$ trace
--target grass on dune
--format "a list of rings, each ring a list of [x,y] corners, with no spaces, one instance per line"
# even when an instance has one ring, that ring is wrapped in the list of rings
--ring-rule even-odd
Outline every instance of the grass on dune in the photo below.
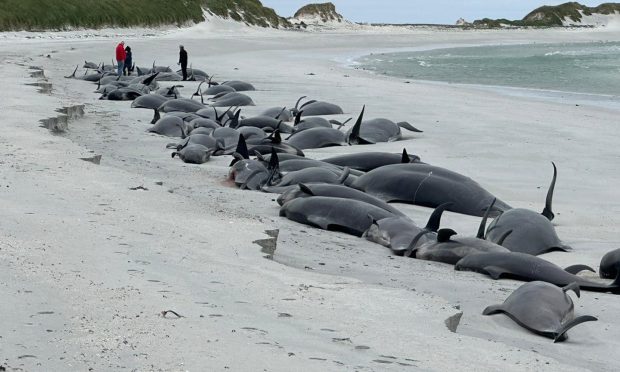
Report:
[[[79,28],[126,27],[171,25],[180,25],[203,21],[203,7],[207,7],[214,14],[228,17],[250,24],[268,27],[286,26],[288,22],[277,15],[273,9],[263,7],[259,0],[0,0],[0,30],[26,30],[30,31],[53,30],[63,30]]]

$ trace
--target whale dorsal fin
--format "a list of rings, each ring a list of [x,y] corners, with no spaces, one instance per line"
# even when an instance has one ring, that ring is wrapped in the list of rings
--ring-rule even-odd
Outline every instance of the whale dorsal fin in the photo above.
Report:
[[[416,247],[417,243],[423,236],[432,232],[433,231],[431,231],[427,229],[423,229],[413,238],[404,254],[402,255],[405,257],[415,257],[415,254],[418,248]]]
[[[298,185],[301,191],[311,196],[313,196],[315,195],[310,188],[306,185],[302,183],[299,183]]]
[[[297,126],[300,122],[301,120],[301,116],[303,112],[304,111],[298,111],[295,117],[294,123],[293,126]]]
[[[239,121],[241,111],[240,109],[235,112],[233,117],[228,125],[229,127],[234,129],[238,128],[240,124]]]
[[[279,119],[280,115],[284,114],[283,113],[286,109],[286,107],[283,107],[280,112],[276,115],[274,119]]]
[[[279,157],[278,157],[276,149],[272,146],[271,151],[270,161],[268,166],[269,176],[265,184],[269,186],[272,186],[275,179],[279,179],[280,175],[279,166]]]
[[[271,133],[266,139],[270,141],[274,144],[280,144],[282,141],[281,134],[280,136],[280,131],[276,129],[276,130]]]
[[[482,219],[476,237],[480,239],[485,239],[485,237],[486,223],[489,215],[496,201],[496,198],[494,198],[491,204],[488,206]]]
[[[505,240],[513,231],[512,229],[503,233],[498,239],[496,244],[502,246]]]
[[[66,78],[75,78],[75,75],[77,70],[79,66],[80,65],[77,65],[74,71],[71,75],[67,76],[64,77]]]
[[[159,72],[157,72],[155,73],[149,77],[143,80],[143,84],[147,86],[149,86],[157,76],[158,76]]]
[[[440,229],[437,233],[437,242],[442,243],[444,243],[450,241],[450,237],[457,234],[455,230],[449,229]]]
[[[243,157],[243,159],[248,159],[250,158],[249,153],[245,139],[243,135],[244,134],[240,134],[236,150],[234,151]]]
[[[347,179],[350,173],[350,168],[347,166],[345,166],[341,175],[337,181],[337,184],[343,184]]]
[[[411,161],[408,154],[406,150],[406,148],[403,148],[402,156],[401,159],[401,163],[410,163]]]
[[[200,82],[197,88],[197,91],[196,92],[192,94],[192,99],[194,96],[198,96],[200,95],[199,92],[201,92],[201,87],[204,82],[203,80],[201,83]]]
[[[574,282],[562,288],[563,292],[565,292],[565,293],[570,290],[574,291],[578,298],[580,298],[580,288],[577,282]]]
[[[340,130],[345,124],[352,120],[352,118],[349,118],[344,121],[345,122],[340,122],[336,120],[333,119],[329,120],[330,124],[335,125],[337,125],[337,127],[336,129]]]
[[[564,270],[569,273],[575,275],[583,271],[587,271],[594,272],[596,271],[590,267],[586,265],[580,264],[575,264],[577,265],[572,265],[565,268]]]
[[[435,208],[435,209],[429,218],[429,219],[425,228],[427,230],[433,232],[437,232],[439,228],[441,219],[443,213],[449,206],[453,204],[454,203],[444,203]]]
[[[301,110],[304,106],[317,102],[317,100],[311,100],[307,101],[300,106],[300,108]]]
[[[306,98],[308,96],[301,96],[297,101],[295,105],[295,110],[299,109],[298,108],[298,106],[302,99]]]
[[[359,136],[362,122],[365,109],[365,105],[364,105],[360,114],[356,122],[352,128],[350,133],[347,139],[347,142],[349,145],[354,144],[368,144],[372,143],[372,142],[364,140]]]
[[[554,214],[552,211],[552,202],[555,185],[557,176],[557,170],[556,166],[554,162],[552,162],[553,167],[554,171],[552,181],[548,190],[545,207],[541,213],[551,221],[554,219]]]

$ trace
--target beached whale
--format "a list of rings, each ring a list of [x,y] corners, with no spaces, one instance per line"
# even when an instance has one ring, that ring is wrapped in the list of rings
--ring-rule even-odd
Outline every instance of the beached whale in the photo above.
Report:
[[[599,272],[600,278],[612,279],[617,277],[620,272],[620,249],[616,249],[605,254],[601,260],[600,265]]]
[[[469,255],[458,261],[455,266],[455,270],[468,271],[473,271],[488,275],[494,279],[507,278],[525,281],[544,281],[562,287],[575,282],[584,290],[620,294],[620,276],[608,284],[600,283],[585,279],[575,274],[584,269],[593,270],[584,265],[576,265],[563,269],[556,265],[539,257],[523,253],[513,252],[506,253],[497,252],[493,253],[480,253]]]
[[[331,128],[335,125],[339,129],[352,119],[350,118],[343,122],[338,121],[333,119],[329,120],[319,116],[310,116],[302,118],[303,111],[299,111],[296,115],[292,129],[293,129],[293,133],[301,132],[301,131],[309,129],[318,127]]]
[[[414,132],[422,132],[422,131],[412,126],[407,122],[400,122],[396,123],[388,119],[382,118],[375,118],[377,119],[365,120],[358,120],[354,126],[346,133],[347,140],[349,144],[372,144],[382,142],[390,142],[398,140],[402,138],[401,127]],[[360,114],[360,118],[363,117],[365,106]]]
[[[317,167],[327,169],[338,173],[342,171],[344,167],[340,167],[318,160],[302,157],[294,159],[291,159],[280,162],[279,166],[280,172],[285,173],[295,171],[308,168]],[[355,172],[358,174],[351,174],[356,175],[361,175],[361,172]]]
[[[191,81],[206,81],[209,79],[209,75],[204,71],[200,69],[194,68],[190,66],[191,67],[187,69],[188,75],[188,80]],[[181,75],[182,75],[182,70],[180,69],[176,71],[176,74]]]
[[[156,90],[156,93],[162,95],[162,96],[176,99],[181,97],[180,91],[178,89],[179,87],[183,87],[183,85],[171,85],[173,86],[166,87],[162,87]]]
[[[304,111],[303,112],[302,116],[310,116],[331,115],[342,114],[344,113],[341,107],[335,104],[323,101],[311,100],[306,102],[299,107],[299,102],[307,96],[301,96],[297,101],[295,106],[292,110],[293,115],[297,115],[300,111]]]
[[[224,94],[221,96],[216,95],[212,100],[212,102],[208,104],[213,107],[248,106],[256,106],[252,99],[248,96],[242,93],[236,92],[230,92]]]
[[[406,217],[403,213],[397,209],[381,200],[365,193],[340,184],[316,183],[298,183],[295,187],[281,194],[277,199],[278,204],[281,206],[290,201],[299,198],[315,196],[325,196],[359,200],[376,206],[385,210],[397,216]],[[280,162],[281,167],[286,162]]]
[[[172,137],[179,137],[183,138],[187,135],[188,129],[187,124],[180,118],[176,116],[165,116],[159,120],[151,127],[146,131],[149,132],[156,133],[162,135]]]
[[[332,197],[314,196],[306,198],[298,198],[290,201],[282,206],[280,210],[280,216],[285,217],[293,221],[317,227],[326,230],[339,231],[360,237],[362,236],[372,223],[373,219],[378,220],[393,216],[393,214],[383,209],[368,203],[357,200]]]
[[[230,126],[234,128],[249,127],[254,127],[262,129],[270,132],[276,130],[276,129],[280,131],[280,133],[292,133],[292,127],[286,124],[283,124],[282,120],[279,120],[272,117],[260,115],[253,117],[247,118],[232,122]]]
[[[287,138],[286,142],[300,149],[309,149],[336,146],[347,146],[347,144],[344,133],[336,129],[332,128],[317,127],[298,132],[297,132]]]
[[[452,203],[447,209],[451,211],[476,216],[483,216],[487,208],[493,201],[495,197],[473,180],[458,173],[439,167],[421,163],[410,163],[406,164],[395,164],[379,167],[359,177],[352,187],[368,193],[388,202],[401,202],[434,208],[444,203]],[[505,203],[499,200],[495,204],[495,214],[499,211],[504,211],[512,208]]]
[[[203,104],[197,101],[186,98],[179,98],[175,99],[171,99],[164,102],[158,109],[161,112],[172,112],[177,111],[189,113],[196,113],[197,111],[206,108]]]
[[[240,159],[232,165],[229,171],[229,178],[239,187],[243,189],[259,190],[262,185],[261,183],[267,179],[269,175],[269,172],[262,162],[252,159]],[[254,184],[250,184],[253,178]]]
[[[528,209],[518,208],[507,210],[493,221],[489,226],[486,236],[487,240],[495,242],[499,239],[508,231],[513,231],[502,243],[503,246],[514,252],[519,252],[537,255],[553,251],[569,251],[571,248],[561,242],[551,221],[554,215],[552,211],[552,199],[557,176],[557,168],[552,162],[554,171],[553,178],[547,193],[546,204],[542,214]]]
[[[187,136],[177,143],[170,143],[165,147],[169,148],[173,148],[179,151],[184,148],[190,145],[194,144],[198,144],[203,146],[207,148],[211,151],[213,155],[219,155],[225,149],[224,142],[215,138],[209,134],[194,133],[192,130],[192,133]]]
[[[252,91],[256,90],[254,86],[250,83],[242,81],[234,80],[232,81],[226,81],[220,84],[221,85],[232,87],[235,91],[239,92],[244,91]]]
[[[461,237],[451,238],[457,233],[451,229],[440,229],[437,233],[436,240],[428,241],[418,245],[412,250],[414,257],[418,259],[447,263],[453,265],[457,263],[462,258],[475,253],[498,252],[510,252],[509,250],[497,244],[475,237]]]
[[[349,176],[349,170],[345,169],[337,174],[334,170],[318,167],[311,167],[288,173],[280,177],[277,183],[269,181],[267,183],[262,189],[263,191],[273,193],[282,193],[297,187],[298,184],[303,183],[316,183],[339,184],[343,184]]]
[[[190,123],[190,125],[194,128],[205,128],[216,129],[221,127],[221,125],[214,121],[203,117],[193,119]]]
[[[97,71],[90,74],[88,74],[88,69],[85,71],[83,75],[76,76],[77,71],[79,67],[78,65],[70,75],[63,77],[67,78],[71,78],[92,82],[96,82],[100,80],[104,75],[104,73],[100,71]]]
[[[264,139],[265,138],[269,136],[269,134],[263,130],[259,128],[253,127],[239,127],[241,128],[237,128],[237,131],[244,136],[247,140],[251,142]]]
[[[158,94],[150,93],[152,94],[146,94],[136,98],[131,105],[132,108],[145,108],[154,110],[154,114],[151,124],[155,124],[154,123],[161,118],[158,108],[162,106],[164,102],[170,100],[170,98],[162,96]]]
[[[539,335],[554,339],[554,342],[564,341],[567,337],[566,332],[575,326],[584,322],[598,320],[592,316],[580,316],[575,318],[573,302],[566,292],[572,289],[579,298],[580,294],[579,287],[575,282],[561,288],[542,281],[535,281],[524,284],[517,289],[501,304],[489,306],[483,311],[483,315],[490,315],[504,313],[521,326]]]
[[[171,154],[172,158],[178,156],[182,161],[186,163],[197,164],[202,164],[208,161],[212,153],[212,150],[200,144],[189,144]]]
[[[210,86],[206,89],[202,91],[202,94],[207,95],[216,95],[222,93],[228,93],[237,91],[233,88],[233,87],[225,85],[213,85],[215,86]]]
[[[266,116],[274,118],[278,120],[281,120],[285,122],[292,121],[293,117],[290,111],[285,108],[287,107],[273,107],[266,109],[259,115],[264,116]]]
[[[232,128],[228,127],[221,127],[215,129],[210,135],[223,145],[224,153],[232,153],[232,152],[238,144],[240,136],[240,132]]]
[[[322,159],[322,161],[339,166],[347,166],[353,169],[368,172],[374,169],[387,165],[395,164],[420,162],[419,156],[415,155],[409,155],[404,148],[402,154],[382,152],[362,152],[335,156],[326,159]]]
[[[413,251],[417,245],[429,241],[435,240],[440,224],[442,215],[449,204],[448,202],[437,207],[431,214],[428,219],[426,226],[422,228],[418,226],[409,218],[400,214],[387,218],[379,220],[375,220],[364,234],[363,237],[368,240],[384,246],[390,248],[395,255],[411,257]]]
[[[143,93],[134,89],[130,88],[119,88],[103,94],[99,99],[105,100],[103,99],[119,101],[134,100],[139,97],[143,95]]]

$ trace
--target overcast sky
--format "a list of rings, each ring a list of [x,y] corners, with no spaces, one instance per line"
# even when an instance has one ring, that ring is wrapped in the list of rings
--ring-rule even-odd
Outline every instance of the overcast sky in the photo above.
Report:
[[[527,13],[542,5],[557,5],[569,1],[508,0],[373,0],[331,0],[336,6],[337,11],[347,19],[356,22],[395,23],[430,23],[453,24],[460,18],[470,21],[487,17],[492,18],[522,19]],[[275,9],[280,16],[290,17],[302,6],[309,3],[317,3],[325,1],[299,0],[261,0],[264,5]],[[579,0],[580,3],[589,6],[596,6],[606,1],[602,0],[595,1]]]

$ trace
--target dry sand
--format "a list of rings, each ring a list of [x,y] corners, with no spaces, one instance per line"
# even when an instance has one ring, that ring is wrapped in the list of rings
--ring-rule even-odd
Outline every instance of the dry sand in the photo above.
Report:
[[[586,292],[576,303],[576,314],[597,316],[600,320],[572,329],[569,341],[559,344],[526,332],[504,316],[482,317],[484,307],[502,301],[520,283],[455,271],[452,266],[394,257],[381,246],[347,235],[318,230],[279,218],[275,195],[239,190],[225,183],[230,157],[219,157],[197,167],[170,158],[167,138],[145,133],[153,112],[130,108],[130,102],[99,101],[92,83],[62,78],[83,61],[109,61],[120,37],[132,47],[137,65],[176,65],[178,43],[185,44],[194,67],[203,68],[220,80],[245,79],[260,89],[250,94],[259,106],[242,110],[248,116],[270,106],[292,105],[300,95],[339,103],[351,117],[366,103],[368,116],[407,120],[425,132],[395,143],[307,151],[314,158],[357,151],[400,151],[404,147],[425,161],[466,174],[512,205],[542,210],[554,160],[560,169],[554,204],[558,234],[576,251],[544,256],[561,265],[583,263],[596,267],[604,252],[618,247],[617,227],[620,223],[618,99],[612,96],[604,105],[578,96],[553,94],[552,99],[488,88],[419,82],[378,76],[343,66],[350,57],[372,52],[456,45],[620,40],[620,33],[586,30],[439,31],[422,29],[400,33],[394,29],[310,33],[256,30],[220,21],[145,37],[150,31],[131,30],[124,32],[41,34],[41,39],[26,39],[23,34],[5,34],[0,46],[3,97],[0,103],[2,116],[0,197],[3,205],[0,246],[0,364],[10,370],[43,371],[95,370],[232,371],[536,370],[618,371],[620,297]],[[85,117],[70,121],[68,132],[57,136],[38,126],[40,120],[58,115],[56,108],[85,104]],[[449,213],[443,223],[466,235],[474,235],[479,219]],[[253,241],[267,238],[266,229],[281,231],[273,260]],[[40,66],[53,90],[45,94],[26,84],[41,81],[28,66]],[[401,208],[422,225],[431,210],[405,205]],[[456,333],[449,331],[445,320],[461,318]],[[100,166],[79,159],[102,154]],[[186,83],[183,94],[193,93],[197,83]],[[164,310],[172,310],[183,316],[162,315]]]

